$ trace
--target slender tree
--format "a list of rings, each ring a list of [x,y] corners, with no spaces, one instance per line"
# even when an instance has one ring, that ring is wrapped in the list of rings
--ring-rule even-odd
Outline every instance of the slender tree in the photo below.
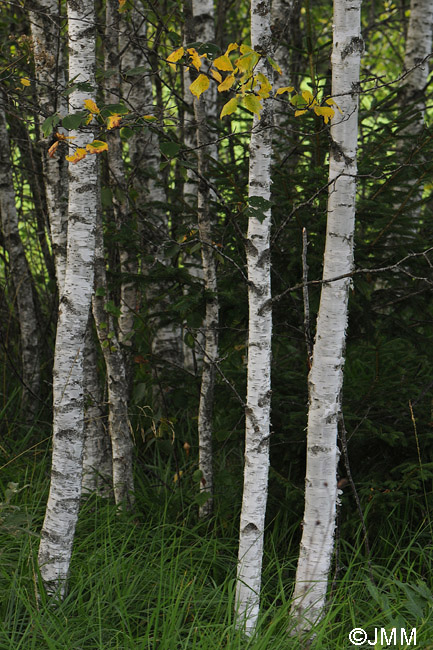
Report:
[[[20,236],[18,218],[15,202],[15,193],[10,155],[10,144],[6,119],[6,96],[2,90],[0,96],[0,209],[2,230],[6,249],[8,253],[12,284],[20,331],[23,389],[22,394],[22,411],[26,419],[33,419],[38,403],[37,399],[40,394],[40,351],[39,328],[36,311],[35,297],[32,279],[23,244]]]
[[[53,380],[53,445],[50,489],[39,549],[39,566],[47,591],[62,599],[66,592],[70,561],[81,493],[82,463],[84,436],[84,423],[83,366],[84,344],[93,289],[95,236],[97,201],[97,156],[88,155],[77,165],[71,164],[69,168],[69,188],[67,254],[64,285],[61,293],[55,352]],[[69,73],[71,79],[82,81],[94,86],[95,60],[95,24],[93,0],[85,0],[78,4],[73,0],[67,4],[68,20]],[[89,93],[77,87],[69,96],[70,112],[82,110]],[[89,131],[74,130],[70,148],[72,158],[77,148],[84,149],[89,140]]]
[[[304,522],[291,614],[297,618],[297,632],[308,630],[323,614],[333,547],[337,500],[338,496],[336,472],[339,454],[337,444],[337,427],[341,406],[350,278],[327,283],[326,279],[350,273],[353,268],[353,252],[357,166],[356,161],[358,130],[358,96],[360,61],[363,45],[360,29],[361,0],[335,0],[332,63],[332,93],[342,112],[336,112],[332,120],[329,178],[328,216],[324,259],[323,280],[311,370],[309,376],[309,401],[307,447],[307,459]]]
[[[270,260],[270,236],[271,220],[270,207],[265,207],[260,219],[253,215],[249,220],[246,247],[249,286],[248,291],[249,314],[246,424],[246,430],[243,497],[240,524],[236,600],[236,609],[239,625],[244,626],[247,634],[251,634],[256,627],[259,610],[265,515],[266,510],[269,454],[271,384],[271,346],[272,330]],[[260,121],[254,116],[249,152],[249,197],[260,197],[263,205],[270,205],[272,144],[272,101],[267,101],[264,106]],[[270,1],[251,0],[251,40],[253,49],[265,55],[271,56]],[[255,69],[263,74],[272,82],[272,68],[264,55]]]

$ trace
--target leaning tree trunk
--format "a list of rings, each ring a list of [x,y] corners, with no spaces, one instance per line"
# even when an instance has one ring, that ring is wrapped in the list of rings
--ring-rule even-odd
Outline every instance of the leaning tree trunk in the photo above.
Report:
[[[39,568],[48,593],[63,599],[66,592],[70,561],[81,493],[82,461],[84,429],[83,360],[85,334],[88,321],[94,277],[94,260],[97,195],[97,157],[89,155],[78,164],[69,166],[69,186],[67,256],[64,283],[60,303],[56,342],[53,381],[53,400],[54,404],[52,464],[50,489],[39,549]],[[89,83],[94,87],[95,59],[94,0],[83,0],[79,4],[72,0],[68,1],[68,16],[69,74],[71,79]],[[89,93],[76,89],[69,95],[70,111],[82,110]],[[89,139],[89,133],[83,130],[73,132],[75,146],[84,148]],[[71,155],[76,150],[71,146]]]
[[[246,634],[252,634],[257,624],[260,599],[264,528],[268,485],[271,385],[271,346],[272,330],[270,260],[270,237],[271,219],[270,208],[265,208],[260,219],[254,216],[249,217],[246,249],[249,287],[248,291],[249,309],[248,357],[244,486],[240,525],[236,599],[236,612],[240,626],[245,626]],[[269,100],[264,106],[260,122],[255,115],[250,145],[249,180],[249,197],[261,197],[263,206],[270,205],[271,184],[272,132],[272,104]],[[271,56],[270,1],[251,0],[251,40],[253,49]],[[259,61],[256,70],[266,75],[272,84],[272,68],[265,57]]]
[[[1,221],[5,246],[8,253],[14,294],[20,330],[23,387],[22,396],[22,413],[26,420],[33,419],[38,405],[38,399],[40,395],[40,350],[39,331],[31,275],[19,231],[18,216],[15,203],[15,196],[10,155],[10,144],[5,113],[6,107],[6,97],[2,91],[0,97],[0,205]]]
[[[327,279],[351,273],[353,266],[353,251],[355,216],[356,177],[357,169],[356,162],[358,127],[358,91],[360,59],[363,48],[360,29],[361,0],[335,0],[332,64],[332,93],[341,109],[332,119],[329,177],[328,215],[322,287],[312,365],[309,377],[309,399],[306,482],[304,521],[292,608],[292,614],[296,620],[296,632],[308,631],[320,619],[324,610],[331,559],[333,551],[336,510],[338,495],[336,475],[339,454],[337,444],[337,427],[341,401],[350,280],[348,277],[327,283]]]

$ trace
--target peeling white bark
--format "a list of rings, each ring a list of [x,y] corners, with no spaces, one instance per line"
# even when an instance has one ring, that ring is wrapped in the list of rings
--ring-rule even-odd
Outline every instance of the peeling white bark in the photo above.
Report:
[[[307,631],[323,614],[333,547],[337,499],[337,484],[336,475],[338,458],[337,435],[338,416],[341,408],[340,398],[342,387],[350,278],[322,285],[312,365],[309,377],[309,401],[305,506],[302,538],[291,614],[297,619],[297,632]],[[343,113],[337,112],[332,120],[329,177],[328,217],[324,261],[323,279],[347,274],[353,270],[353,249],[355,217],[356,178],[357,168],[356,163],[358,128],[358,90],[360,59],[363,48],[360,29],[361,0],[334,0],[334,26],[332,64],[332,93]]]
[[[62,599],[66,592],[70,561],[81,493],[82,461],[84,429],[83,366],[84,339],[88,321],[94,277],[95,223],[97,204],[97,156],[88,156],[78,164],[69,166],[69,190],[67,256],[65,278],[60,304],[55,351],[53,382],[54,419],[53,424],[53,449],[50,491],[42,530],[38,557],[41,574],[48,592]],[[80,3],[70,0],[68,6],[69,77],[94,85],[95,59],[94,0],[84,0]],[[76,89],[69,97],[71,111],[81,109],[89,94]],[[74,144],[82,148],[88,142],[89,133],[76,131]]]
[[[236,597],[236,613],[239,626],[244,627],[247,634],[252,634],[256,626],[259,612],[264,529],[268,483],[271,390],[271,357],[272,315],[269,301],[271,297],[270,266],[270,238],[271,218],[270,209],[265,209],[262,222],[254,216],[249,218],[246,248],[248,273],[249,325],[244,486],[240,526]],[[270,202],[271,187],[272,131],[272,101],[267,101],[264,106],[260,121],[254,117],[250,146],[249,177],[249,196],[258,196]],[[271,55],[270,1],[251,0],[251,32],[252,48]],[[264,58],[258,63],[257,70],[263,73],[272,81],[272,68]]]
[[[27,422],[34,417],[38,404],[37,399],[40,393],[40,353],[39,330],[36,313],[36,307],[33,294],[32,280],[19,230],[18,216],[15,203],[15,196],[10,155],[10,144],[5,113],[6,107],[6,99],[4,93],[0,91],[0,204],[1,222],[5,246],[8,254],[20,331],[23,388],[22,395],[22,412]]]

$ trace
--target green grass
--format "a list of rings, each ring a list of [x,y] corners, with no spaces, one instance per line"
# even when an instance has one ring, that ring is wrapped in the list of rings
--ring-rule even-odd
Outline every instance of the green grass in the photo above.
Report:
[[[289,512],[283,512],[268,524],[263,577],[262,615],[256,636],[247,640],[235,627],[233,618],[237,545],[237,514],[235,506],[231,519],[216,517],[211,523],[199,524],[186,484],[183,498],[163,484],[155,486],[155,478],[137,477],[137,512],[132,516],[118,515],[113,505],[93,496],[83,504],[77,529],[67,598],[55,608],[44,596],[37,570],[38,533],[43,519],[48,483],[49,456],[38,447],[0,471],[1,508],[0,513],[0,650],[212,650],[219,648],[258,650],[289,650],[301,647],[300,641],[288,634],[290,601],[298,550],[299,524]],[[372,569],[374,584],[370,580],[359,523],[354,517],[350,541],[346,532],[350,528],[347,519],[341,531],[336,587],[330,599],[326,615],[316,629],[313,647],[319,650],[352,648],[347,636],[353,627],[363,627],[372,639],[375,628],[417,628],[417,648],[433,648],[433,596],[432,592],[433,546],[430,521],[426,519],[413,532],[409,527],[411,502],[408,498],[408,504],[383,521],[372,541]],[[7,484],[10,479],[18,483],[19,492],[11,493],[5,505]]]

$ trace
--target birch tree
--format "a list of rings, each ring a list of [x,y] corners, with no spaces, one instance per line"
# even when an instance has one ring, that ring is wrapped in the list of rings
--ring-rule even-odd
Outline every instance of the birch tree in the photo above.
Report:
[[[53,446],[50,491],[42,530],[38,557],[41,574],[48,593],[62,599],[66,592],[70,561],[81,493],[82,461],[84,429],[83,366],[84,341],[89,315],[94,278],[95,223],[97,204],[97,156],[88,155],[82,160],[80,165],[69,165],[68,229],[65,279],[61,296],[55,350],[53,381]],[[69,78],[95,86],[95,24],[93,0],[84,0],[80,3],[70,0],[67,5],[68,19]],[[72,132],[70,151],[72,159],[77,147],[85,150],[90,135],[82,129]],[[69,96],[69,108],[71,112],[83,109],[84,101],[89,98],[89,93],[77,88]]]
[[[246,424],[243,500],[240,521],[236,598],[236,611],[239,626],[245,626],[246,634],[251,634],[256,627],[259,610],[265,515],[266,509],[269,454],[271,384],[271,343],[272,331],[270,263],[270,234],[271,220],[270,207],[265,207],[260,219],[255,216],[249,218],[246,247],[249,286],[248,291],[249,314]],[[263,206],[270,206],[272,143],[272,106],[269,100],[264,106],[260,121],[254,116],[249,152],[249,198],[260,197]],[[271,56],[270,1],[251,0],[251,40],[253,49]],[[261,72],[272,82],[272,69],[266,58],[262,57],[257,65],[256,73]]]
[[[326,283],[326,279],[350,273],[353,268],[353,250],[355,215],[356,175],[357,171],[358,103],[360,59],[363,48],[360,29],[361,0],[335,0],[332,63],[332,93],[343,114],[336,111],[332,120],[329,177],[328,213],[322,287],[311,371],[309,375],[309,399],[305,493],[305,506],[302,537],[291,611],[297,622],[297,632],[308,631],[323,614],[333,547],[337,500],[338,496],[336,473],[339,454],[337,444],[337,428],[341,402],[350,280],[346,278]]]
[[[10,144],[6,118],[6,97],[2,90],[0,96],[0,203],[1,223],[5,246],[8,253],[13,290],[20,330],[22,378],[23,382],[22,401],[22,411],[26,419],[34,417],[38,403],[37,399],[40,394],[40,352],[39,329],[32,279],[23,244],[20,236],[18,218],[15,202],[15,194],[10,156]]]

